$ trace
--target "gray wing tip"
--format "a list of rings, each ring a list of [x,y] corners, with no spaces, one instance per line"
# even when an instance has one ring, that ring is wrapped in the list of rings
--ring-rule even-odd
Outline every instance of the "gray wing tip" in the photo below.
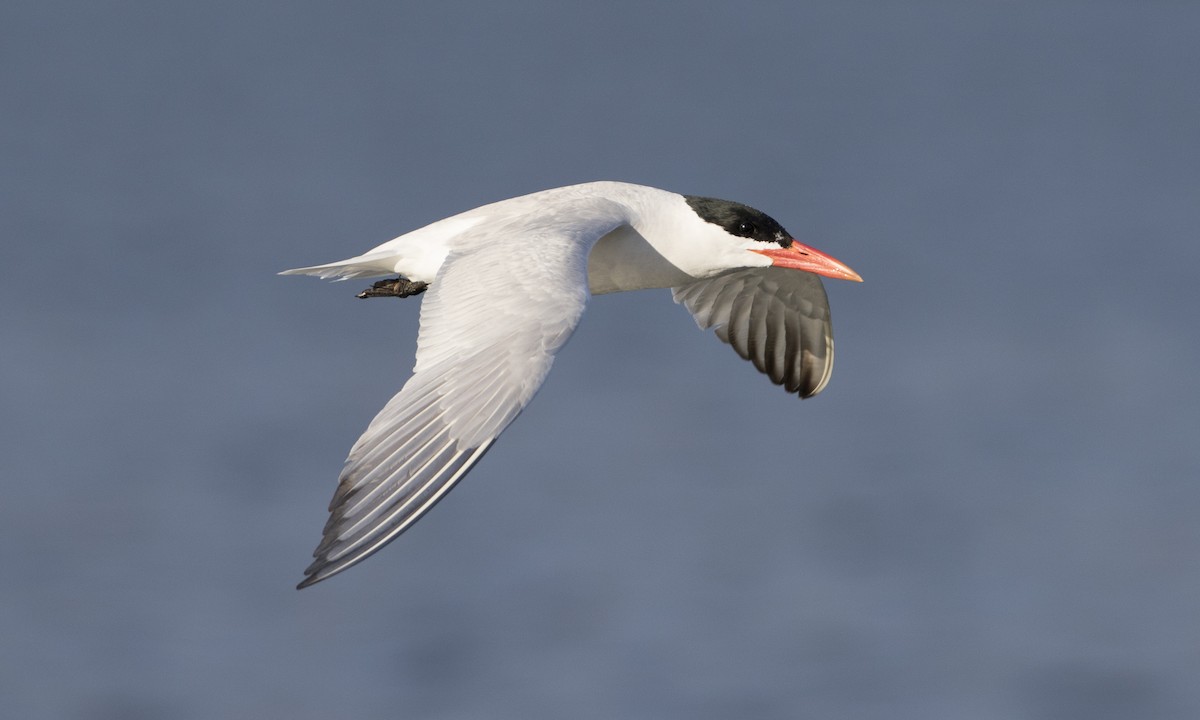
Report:
[[[337,574],[355,564],[360,560],[365,559],[365,555],[349,562],[328,561],[324,554],[315,554],[315,559],[304,572],[305,578],[296,586],[296,590],[302,590]]]
[[[365,560],[407,529],[408,525],[403,525],[391,532],[372,532],[366,537],[371,538],[380,534],[385,535],[381,543],[377,541],[364,547],[360,547],[350,552],[339,551],[336,524],[330,520],[321,541],[313,554],[314,560],[304,571],[305,578],[295,587],[298,591],[336,575]]]
[[[296,585],[296,590],[302,590],[329,578],[350,567],[353,563],[346,564],[339,567],[335,564],[328,564],[318,561],[304,571],[305,576],[303,580]]]
[[[476,447],[458,451],[451,462],[442,467],[432,479],[427,479],[421,492],[414,495],[408,495],[390,515],[387,521],[372,524],[349,538],[339,537],[342,520],[341,508],[352,494],[345,492],[341,483],[332,503],[332,511],[321,540],[314,552],[314,560],[304,572],[305,578],[297,586],[298,591],[335,575],[365,560],[401,535],[441,500],[490,448],[494,438]]]

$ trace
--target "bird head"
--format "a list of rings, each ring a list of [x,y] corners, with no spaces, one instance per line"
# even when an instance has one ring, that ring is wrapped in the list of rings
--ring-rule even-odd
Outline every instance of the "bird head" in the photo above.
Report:
[[[739,203],[713,198],[688,195],[684,197],[688,206],[705,225],[702,232],[711,245],[721,248],[720,257],[729,268],[771,266],[804,271],[833,278],[862,282],[862,278],[846,265],[829,255],[797,241],[775,220],[761,211]]]

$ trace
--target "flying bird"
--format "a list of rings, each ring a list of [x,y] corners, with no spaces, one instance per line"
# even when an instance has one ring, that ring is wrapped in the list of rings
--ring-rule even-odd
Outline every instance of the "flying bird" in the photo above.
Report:
[[[547,377],[555,356],[574,331],[590,295],[653,288],[671,288],[675,301],[689,309],[701,329],[709,329],[775,383],[805,399],[820,392],[829,381],[834,356],[828,300],[818,275],[861,282],[860,276],[840,261],[798,242],[773,218],[744,204],[619,182],[594,182],[547,190],[482,206],[414,230],[354,258],[280,273],[343,279],[398,275],[375,283],[358,297],[405,297],[426,292],[421,308],[416,361],[411,377],[370,423],[350,451],[331,502],[325,531],[299,589],[317,583],[362,561],[409,528],[460,481],[529,402]]]

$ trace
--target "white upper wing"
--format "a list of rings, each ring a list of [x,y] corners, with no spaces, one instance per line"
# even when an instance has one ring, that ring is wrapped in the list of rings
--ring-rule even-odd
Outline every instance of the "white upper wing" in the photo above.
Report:
[[[380,411],[351,450],[329,509],[331,513],[301,588],[316,583],[365,559],[408,528],[437,502],[470,470],[500,433],[530,401],[548,374],[556,351],[566,342],[580,319],[587,300],[587,254],[595,240],[626,221],[616,205],[598,202],[584,217],[557,218],[551,212],[532,220],[527,216],[496,220],[483,230],[474,227],[458,239],[423,300],[415,372],[397,395]]]
[[[820,393],[831,376],[834,352],[830,314],[826,294],[818,276],[804,271],[767,267],[743,269],[673,288],[674,300],[685,305],[702,329],[715,328],[718,338],[731,345],[742,358],[749,360],[775,383],[805,398]]]

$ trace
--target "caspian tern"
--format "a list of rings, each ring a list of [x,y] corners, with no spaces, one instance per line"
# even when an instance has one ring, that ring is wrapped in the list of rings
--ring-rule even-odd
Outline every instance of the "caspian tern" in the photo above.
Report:
[[[776,383],[803,398],[818,394],[829,381],[834,356],[828,300],[818,275],[861,282],[856,272],[828,255],[795,241],[779,223],[760,211],[738,203],[619,182],[594,182],[547,190],[479,207],[407,233],[354,258],[282,272],[343,279],[398,274],[400,278],[378,282],[359,297],[414,295],[429,288],[421,307],[415,367],[411,377],[371,422],[349,453],[332,501],[324,533],[299,589],[317,583],[362,561],[409,528],[469,471],[535,394],[582,316],[589,294],[672,287],[674,299],[690,310],[701,329],[715,328],[716,334]]]

